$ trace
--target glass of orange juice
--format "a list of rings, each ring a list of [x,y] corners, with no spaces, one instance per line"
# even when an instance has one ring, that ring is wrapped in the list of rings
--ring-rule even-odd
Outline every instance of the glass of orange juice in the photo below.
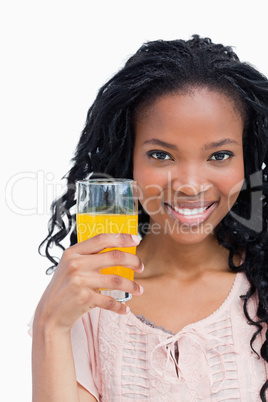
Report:
[[[136,181],[128,179],[91,179],[77,182],[77,231],[78,243],[101,233],[127,233],[137,235],[138,227],[138,200],[136,194]],[[121,276],[131,280],[134,280],[134,272],[131,268],[118,266],[103,268],[101,274],[113,274]],[[112,297],[121,302],[129,300],[132,296],[130,293],[118,290],[101,289],[101,293]],[[131,247],[127,248],[117,248],[121,251],[136,254],[136,247]],[[107,248],[103,252],[111,250]]]

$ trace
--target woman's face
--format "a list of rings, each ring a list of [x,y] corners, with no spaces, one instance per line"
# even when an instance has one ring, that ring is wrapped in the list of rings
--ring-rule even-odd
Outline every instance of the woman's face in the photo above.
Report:
[[[140,201],[146,211],[150,215],[151,229],[152,234],[156,230],[171,236],[177,241],[183,243],[196,243],[208,236],[229,211],[233,205],[243,184],[244,172],[242,139],[243,123],[241,115],[228,97],[215,91],[204,88],[194,88],[186,92],[166,95],[159,98],[151,105],[137,113],[135,125],[134,166],[134,178],[138,183],[140,191]]]

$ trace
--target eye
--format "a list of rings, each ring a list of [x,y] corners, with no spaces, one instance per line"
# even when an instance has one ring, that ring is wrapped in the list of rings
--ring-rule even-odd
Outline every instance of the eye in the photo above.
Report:
[[[173,158],[167,153],[163,151],[150,151],[149,153],[148,151],[148,156],[154,159],[161,160],[172,160]]]
[[[235,155],[231,152],[223,151],[225,152],[219,152],[212,155],[209,159],[209,160],[218,161],[223,161],[227,160],[233,156]]]

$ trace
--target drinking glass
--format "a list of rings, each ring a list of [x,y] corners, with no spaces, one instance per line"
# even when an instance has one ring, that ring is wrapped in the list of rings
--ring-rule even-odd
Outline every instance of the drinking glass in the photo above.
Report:
[[[137,235],[138,227],[138,202],[136,194],[136,181],[128,179],[91,179],[77,182],[77,229],[78,243],[101,233],[127,233]],[[114,266],[101,269],[101,274],[114,274],[132,280],[134,279],[134,272],[131,268],[119,266]],[[130,293],[119,290],[100,289],[101,293],[112,297],[121,302],[129,300],[132,296]],[[116,248],[125,252],[136,254],[136,247]],[[106,252],[113,249],[108,248],[100,252]]]

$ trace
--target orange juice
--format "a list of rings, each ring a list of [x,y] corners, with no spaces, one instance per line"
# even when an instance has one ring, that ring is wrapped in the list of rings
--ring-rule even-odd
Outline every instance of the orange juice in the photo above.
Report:
[[[130,215],[124,214],[90,214],[85,213],[81,214],[77,214],[77,227],[78,243],[99,234],[104,233],[128,233],[137,235],[138,223],[138,216],[135,214]],[[113,267],[103,268],[100,273],[107,274],[115,274],[126,278],[132,280],[134,279],[134,271],[130,268],[119,266],[115,266]],[[136,247],[131,247],[125,248],[126,247],[116,249],[133,254],[136,254]],[[107,248],[101,252],[112,250]]]

